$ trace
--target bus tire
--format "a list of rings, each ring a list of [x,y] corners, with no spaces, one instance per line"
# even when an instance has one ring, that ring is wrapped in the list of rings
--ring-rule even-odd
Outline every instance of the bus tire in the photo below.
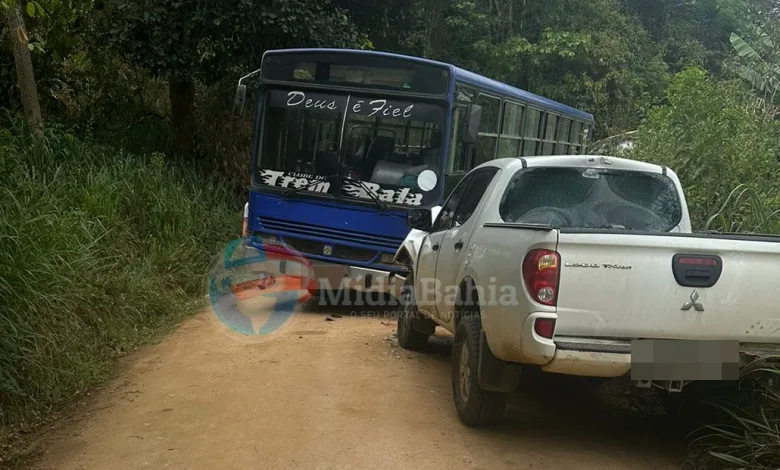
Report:
[[[417,308],[413,284],[413,273],[410,272],[402,288],[400,303],[401,308],[397,316],[397,335],[398,343],[402,348],[412,350],[422,350],[427,344],[430,334],[417,329],[415,323],[426,322],[434,323],[431,320],[423,318]]]
[[[472,427],[494,423],[502,417],[505,409],[509,393],[487,391],[479,386],[478,377],[478,371],[480,356],[480,346],[481,324],[479,315],[471,315],[467,314],[460,319],[453,344],[452,361],[452,390],[456,409],[461,422]]]

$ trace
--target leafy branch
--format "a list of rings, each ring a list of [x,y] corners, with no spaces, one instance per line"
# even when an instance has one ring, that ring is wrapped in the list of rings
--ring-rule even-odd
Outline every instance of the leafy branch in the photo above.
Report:
[[[735,33],[731,34],[730,41],[737,54],[745,63],[735,65],[735,72],[757,90],[764,95],[767,103],[774,103],[780,89],[780,62],[771,58],[772,53],[777,51],[776,44],[769,35],[757,27],[755,33],[758,40],[755,48],[744,39]],[[762,50],[761,54],[757,49]]]

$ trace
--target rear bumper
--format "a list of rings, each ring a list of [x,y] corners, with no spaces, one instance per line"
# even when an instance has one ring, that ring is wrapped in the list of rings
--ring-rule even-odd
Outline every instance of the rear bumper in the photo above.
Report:
[[[540,366],[543,371],[563,374],[596,377],[618,377],[630,372],[630,342],[628,348],[624,350],[607,341],[597,340],[590,342],[573,338],[569,342],[558,341],[555,337],[551,339],[539,335],[535,330],[535,321],[543,319],[557,319],[557,314],[549,312],[535,312],[528,315],[523,322],[517,344],[490,344],[491,350],[496,357],[505,361]]]
[[[556,318],[556,313],[531,313],[523,323],[520,336],[520,344],[490,346],[495,356],[506,361],[539,366],[543,371],[568,375],[607,378],[623,377],[631,373],[632,359],[630,340],[620,340],[556,336],[552,339],[541,337],[534,330],[535,320],[542,318]],[[780,364],[780,344],[762,345],[743,343],[739,345],[739,374],[744,376],[751,371],[768,364]]]
[[[556,341],[556,350],[552,360],[541,367],[542,371],[570,375],[609,378],[620,377],[630,373],[631,363],[630,342],[628,352],[617,351],[612,347],[605,348],[603,343],[585,345],[584,342],[578,345],[587,347],[583,349],[565,349],[570,344]]]
[[[553,342],[554,349],[549,360],[550,355],[538,356],[529,363],[540,364],[542,371],[568,375],[609,378],[622,377],[631,374],[631,341],[564,337],[556,337]],[[739,348],[739,376],[743,377],[752,371],[769,364],[780,365],[780,345],[765,345],[741,344]],[[691,374],[697,376],[695,369]],[[692,377],[688,380],[698,380]],[[524,346],[524,350],[531,349]],[[708,364],[701,367],[711,366]]]

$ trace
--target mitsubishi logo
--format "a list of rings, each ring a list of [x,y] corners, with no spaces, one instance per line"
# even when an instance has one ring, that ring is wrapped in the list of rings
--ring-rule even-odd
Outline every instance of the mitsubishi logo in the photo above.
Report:
[[[703,312],[704,308],[702,304],[697,302],[699,295],[697,290],[693,290],[690,296],[690,300],[685,302],[681,308],[682,311],[687,311],[693,308],[698,312]]]

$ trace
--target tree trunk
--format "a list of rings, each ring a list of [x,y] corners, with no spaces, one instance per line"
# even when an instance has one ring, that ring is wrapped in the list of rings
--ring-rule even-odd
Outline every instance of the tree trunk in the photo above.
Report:
[[[192,77],[171,77],[169,81],[169,94],[171,105],[171,117],[173,125],[173,151],[174,155],[180,158],[193,160],[195,156],[195,141],[196,137],[195,132],[194,113],[195,85]]]
[[[6,16],[11,47],[14,57],[20,93],[27,125],[29,130],[34,134],[40,136],[43,131],[43,121],[33,69],[30,51],[28,47],[28,39],[21,8],[21,1],[17,0],[13,8],[6,8]]]

